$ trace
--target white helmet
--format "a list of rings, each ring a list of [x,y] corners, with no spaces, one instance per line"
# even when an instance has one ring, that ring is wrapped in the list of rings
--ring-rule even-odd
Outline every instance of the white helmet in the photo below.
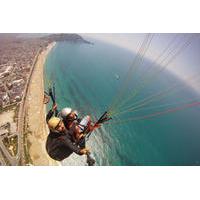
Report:
[[[60,117],[64,118],[72,112],[72,108],[68,107],[64,108],[63,108],[60,113],[59,112]]]

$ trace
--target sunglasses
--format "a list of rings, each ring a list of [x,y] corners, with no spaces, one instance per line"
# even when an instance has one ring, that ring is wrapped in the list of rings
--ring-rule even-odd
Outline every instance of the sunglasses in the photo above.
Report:
[[[57,130],[61,127],[62,123],[61,119],[60,121],[56,127],[55,126],[55,130]]]

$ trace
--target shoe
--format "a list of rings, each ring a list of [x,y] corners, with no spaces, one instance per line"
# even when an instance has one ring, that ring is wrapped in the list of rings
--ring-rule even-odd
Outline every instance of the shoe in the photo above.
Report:
[[[96,161],[94,156],[90,153],[90,154],[87,155],[87,161],[86,161],[89,167],[90,166],[94,166]]]

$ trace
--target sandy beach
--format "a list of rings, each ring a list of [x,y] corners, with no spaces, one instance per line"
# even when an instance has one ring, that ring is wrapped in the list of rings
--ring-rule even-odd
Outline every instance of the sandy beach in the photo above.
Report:
[[[46,152],[45,145],[46,140],[48,132],[48,129],[46,125],[45,116],[46,115],[45,108],[45,104],[43,104],[44,94],[44,85],[43,74],[45,61],[48,54],[55,45],[57,43],[53,43],[49,44],[49,46],[43,51],[38,56],[30,82],[27,95],[26,110],[26,123],[25,152],[26,158],[28,157],[29,162],[25,164],[36,165],[40,166],[43,165],[58,165],[59,163],[51,159]]]

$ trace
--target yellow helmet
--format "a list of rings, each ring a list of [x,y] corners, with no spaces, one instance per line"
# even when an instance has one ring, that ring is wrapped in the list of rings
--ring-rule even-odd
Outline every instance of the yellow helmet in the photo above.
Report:
[[[53,117],[49,119],[51,120],[48,121],[48,126],[50,130],[55,130],[56,126],[58,125],[61,120],[61,119],[57,117]]]

